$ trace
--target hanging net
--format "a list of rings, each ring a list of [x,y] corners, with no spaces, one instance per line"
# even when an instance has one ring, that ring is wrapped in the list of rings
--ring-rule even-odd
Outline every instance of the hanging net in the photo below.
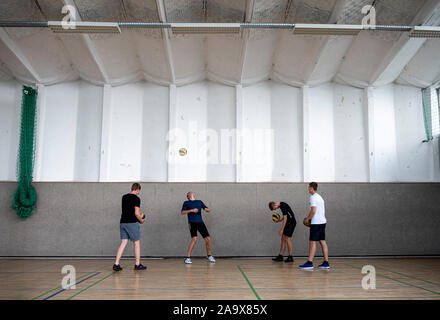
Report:
[[[35,143],[36,143],[35,135],[36,123],[36,107],[37,91],[30,87],[23,86],[22,93],[21,124],[20,139],[17,160],[17,166],[16,171],[18,186],[17,190],[13,193],[13,201],[12,208],[15,209],[19,217],[24,220],[28,218],[31,215],[37,201],[37,194],[35,189],[31,184],[33,176]]]

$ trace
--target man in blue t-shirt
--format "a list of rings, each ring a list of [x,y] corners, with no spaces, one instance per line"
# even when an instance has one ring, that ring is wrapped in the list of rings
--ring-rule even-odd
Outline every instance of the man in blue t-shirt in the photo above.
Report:
[[[215,262],[214,258],[211,254],[211,242],[210,238],[209,233],[202,219],[201,210],[208,212],[212,211],[200,200],[196,200],[194,192],[187,192],[187,199],[189,200],[184,202],[182,207],[181,214],[183,215],[187,214],[189,227],[191,235],[191,241],[188,248],[187,255],[184,261],[185,263],[190,264],[192,263],[191,258],[191,253],[197,240],[197,231],[201,234],[204,239],[206,243],[207,259],[211,262]]]

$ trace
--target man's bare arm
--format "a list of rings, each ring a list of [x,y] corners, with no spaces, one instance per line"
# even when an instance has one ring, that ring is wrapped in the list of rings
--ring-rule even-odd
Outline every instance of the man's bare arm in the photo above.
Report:
[[[316,212],[316,206],[312,206],[308,216],[307,217],[308,220],[311,220],[315,214]]]
[[[139,222],[142,223],[144,222],[141,217],[140,212],[140,207],[136,207],[135,205],[135,215]]]
[[[196,209],[186,210],[182,210],[181,213],[183,215],[191,213],[195,213],[198,212],[198,209],[194,208]]]

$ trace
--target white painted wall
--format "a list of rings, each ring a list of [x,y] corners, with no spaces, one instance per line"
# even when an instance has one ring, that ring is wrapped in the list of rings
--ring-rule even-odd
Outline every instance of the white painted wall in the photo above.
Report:
[[[0,180],[16,180],[16,163],[19,144],[21,104],[21,86],[12,80],[7,82],[0,82]]]
[[[177,101],[175,119],[175,127],[169,129],[173,129],[177,133],[171,136],[170,145],[171,150],[177,155],[173,158],[175,162],[169,164],[174,166],[173,176],[169,177],[169,181],[205,181],[207,178],[207,155],[203,148],[205,138],[201,135],[201,131],[207,129],[207,114],[208,86],[206,82],[201,82],[182,87],[177,87]],[[187,149],[187,155],[178,155],[181,148]]]
[[[241,174],[240,181],[244,182],[271,181],[274,165],[274,157],[275,159],[271,114],[271,84],[266,81],[256,85],[243,88],[243,105],[241,131],[239,132],[241,144],[241,156],[239,160],[241,164]]]
[[[102,131],[104,91],[102,86],[95,86],[83,81],[76,81],[45,87],[45,114],[37,125],[44,142],[41,146],[41,181],[99,181],[101,175],[104,181],[229,181],[252,182],[275,181],[304,181],[302,93],[300,89],[272,81],[265,81],[255,85],[243,87],[233,87],[207,81],[174,88],[143,82],[108,88],[108,130]],[[308,111],[308,159],[309,180],[351,182],[386,181],[439,181],[440,173],[437,141],[423,144],[424,128],[420,89],[394,84],[366,90],[371,96],[366,95],[364,90],[333,83],[329,83],[307,89]],[[14,180],[19,136],[21,87],[17,82],[0,82],[0,180]],[[232,133],[237,127],[249,135],[241,136],[236,149],[234,134],[228,139],[222,139],[221,132]],[[180,130],[177,140],[166,141],[170,128]],[[169,144],[178,163],[174,164],[166,162]],[[105,155],[101,154],[102,138],[109,140]],[[100,172],[103,159],[107,161],[107,175]],[[241,151],[241,167],[235,164],[237,151]],[[177,155],[180,148],[187,148],[187,156]]]
[[[79,83],[78,109],[77,116],[76,143],[74,177],[75,181],[99,181],[99,172],[101,137],[102,104],[103,94],[103,87],[91,85],[84,82]]]
[[[274,131],[273,169],[272,170],[271,181],[283,182],[292,181],[303,181],[302,160],[303,158],[301,153],[302,147],[302,121],[300,109],[300,89],[275,82],[270,83],[271,103],[271,127]]]
[[[110,143],[111,147],[108,153],[109,172],[108,181],[139,181],[141,177],[142,139],[142,125],[143,95],[143,85],[140,81],[139,83],[130,84],[112,88],[111,97]]]
[[[369,180],[368,140],[367,113],[364,107],[364,93],[362,89],[335,84],[334,89],[334,111],[333,126],[334,130],[335,180],[343,182],[364,182]]]
[[[310,178],[314,181],[335,181],[335,161],[334,126],[333,122],[334,114],[334,85],[330,83],[309,89],[310,96],[309,99],[310,103],[309,110],[309,145],[308,149],[310,154]]]
[[[422,109],[422,93],[420,89],[412,87],[399,85],[394,85],[395,124],[396,126],[396,147],[398,163],[398,181],[434,181],[434,142],[425,143],[421,142],[426,139]]]
[[[98,181],[99,173],[99,151],[100,147],[102,100],[102,88],[82,81],[76,81],[46,87],[46,101],[44,117],[39,117],[37,126],[44,142],[41,149],[41,181]]]
[[[372,104],[373,112],[371,119],[373,126],[373,131],[370,133],[374,142],[373,141],[374,147],[371,151],[373,153],[374,161],[374,167],[373,174],[371,178],[371,182],[385,182],[398,181],[398,166],[396,144],[396,123],[394,101],[394,89],[393,85],[388,85],[386,86],[377,88],[373,88]]]
[[[236,91],[234,87],[227,86],[218,84],[214,82],[207,82],[207,87],[208,91],[207,98],[207,128],[214,130],[206,132],[211,134],[213,140],[207,141],[207,146],[213,147],[208,158],[207,171],[206,181],[221,182],[226,182],[235,181],[236,175],[236,166],[235,162],[236,156],[236,145],[234,137],[234,131],[236,127]],[[218,152],[215,152],[215,146],[218,146]]]
[[[156,182],[167,181],[167,172],[168,168],[166,158],[168,145],[166,141],[166,136],[168,131],[169,113],[169,88],[148,83],[143,83],[143,103],[142,118],[141,173],[140,181],[152,181]]]
[[[75,181],[75,175],[76,141],[77,135],[77,123],[80,82],[69,82],[46,87],[46,113],[44,117],[44,123],[39,123],[39,130],[42,130],[42,139],[45,141],[42,149],[41,181]]]

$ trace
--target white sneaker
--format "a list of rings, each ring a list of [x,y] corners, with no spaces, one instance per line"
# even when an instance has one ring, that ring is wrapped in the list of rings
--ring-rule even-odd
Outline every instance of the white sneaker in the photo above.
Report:
[[[185,258],[184,263],[187,264],[192,264],[191,258]]]
[[[208,256],[207,258],[210,262],[215,263],[216,261],[212,255]]]

